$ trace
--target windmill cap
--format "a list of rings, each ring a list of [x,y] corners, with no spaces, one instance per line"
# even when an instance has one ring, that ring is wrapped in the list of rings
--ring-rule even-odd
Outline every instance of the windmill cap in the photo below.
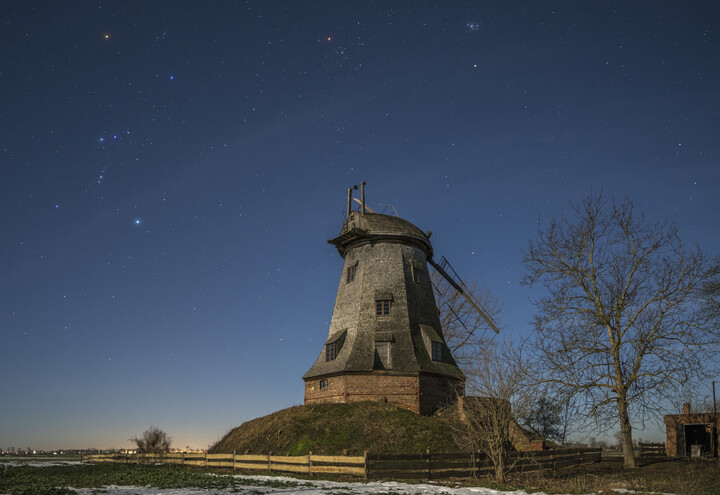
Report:
[[[428,257],[432,257],[433,251],[427,235],[420,229],[410,222],[400,217],[374,213],[351,212],[344,224],[340,236],[327,241],[336,246],[342,256],[351,245],[358,243],[375,242],[384,240],[412,244],[424,250]]]

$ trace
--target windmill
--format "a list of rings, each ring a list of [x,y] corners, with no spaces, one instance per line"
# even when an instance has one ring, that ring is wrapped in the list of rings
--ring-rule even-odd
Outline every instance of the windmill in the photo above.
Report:
[[[469,289],[446,258],[442,255],[440,263],[436,263],[431,257],[427,259],[428,263],[461,295],[481,318],[496,334],[499,333],[499,329],[493,319],[480,303],[474,295],[472,290]],[[362,210],[372,213],[377,213],[365,204],[364,188],[365,182],[361,182],[361,199],[351,197],[352,189],[348,189],[349,196],[348,203],[348,215],[351,208],[351,199],[361,206]],[[457,321],[469,331],[460,316],[456,314]],[[395,216],[399,216],[396,209],[391,205],[380,205],[392,208]],[[456,312],[450,305],[448,308],[451,312]],[[428,232],[426,235],[429,240],[432,232]],[[440,292],[439,288],[435,286],[436,292]],[[353,187],[357,190],[357,185]]]
[[[433,261],[433,250],[428,235],[411,223],[399,217],[376,213],[365,205],[365,187],[361,183],[360,210],[353,211],[352,189],[348,189],[347,214],[339,235],[328,242],[335,246],[343,259],[343,267],[327,339],[315,362],[303,377],[305,384],[305,403],[381,400],[424,414],[429,414],[464,393],[464,377],[444,339],[427,264],[434,267],[467,301],[496,332],[498,328],[444,257],[439,264]]]

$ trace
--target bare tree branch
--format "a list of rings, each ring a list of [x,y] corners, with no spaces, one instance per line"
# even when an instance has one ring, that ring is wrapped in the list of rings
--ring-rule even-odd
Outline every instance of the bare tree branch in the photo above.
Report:
[[[483,350],[489,345],[492,339],[487,337],[490,328],[485,321],[473,308],[464,297],[460,294],[437,272],[433,271],[431,275],[442,329],[446,342],[459,366],[466,372],[477,358],[482,355]],[[479,290],[473,283],[469,290],[489,316],[495,320],[502,309],[501,304],[493,298],[489,290]]]
[[[620,425],[626,466],[633,467],[635,462],[632,446],[631,420],[643,421],[660,410],[664,402],[674,394],[680,385],[701,380],[712,372],[708,368],[717,348],[718,336],[709,311],[697,311],[703,287],[708,288],[709,275],[701,250],[688,251],[682,246],[675,225],[653,224],[635,213],[631,201],[627,199],[620,204],[608,203],[600,196],[587,196],[581,203],[572,205],[571,219],[553,220],[547,230],[540,230],[525,252],[526,274],[522,282],[527,285],[543,284],[548,294],[534,302],[538,308],[532,352],[536,364],[534,375],[542,382],[582,398],[594,420],[605,425]],[[711,300],[706,289],[706,300]]]
[[[496,481],[504,483],[507,472],[512,467],[509,463],[509,455],[513,448],[512,441],[513,429],[519,427],[514,418],[523,416],[536,399],[536,389],[526,386],[526,376],[520,353],[508,343],[487,345],[476,358],[471,369],[467,371],[466,396],[460,399],[460,410],[462,422],[453,429],[453,436],[458,445],[471,452],[482,452],[490,459],[494,467]]]

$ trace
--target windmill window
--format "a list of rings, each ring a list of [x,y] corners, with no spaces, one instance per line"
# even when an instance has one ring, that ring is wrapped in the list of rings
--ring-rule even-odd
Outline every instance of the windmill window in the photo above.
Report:
[[[375,342],[374,369],[385,370],[392,369],[391,352],[391,342]]]
[[[326,379],[322,379],[319,384],[320,390],[327,390],[328,388],[328,380]]]
[[[325,349],[326,353],[326,361],[331,361],[335,359],[337,355],[337,344],[338,343],[334,342],[333,343],[327,344]]]
[[[443,347],[442,343],[433,341],[431,343],[431,348],[432,360],[435,361],[442,361],[443,359]]]
[[[415,266],[416,265],[411,265],[412,280],[417,283],[421,282],[422,277],[421,275],[422,269]]]
[[[390,309],[391,299],[377,299],[376,302],[376,315],[389,315]]]
[[[355,278],[357,265],[357,262],[347,267],[346,282],[348,283],[353,282]]]
[[[336,358],[340,351],[344,343],[347,330],[344,330],[342,334],[333,341],[325,344],[325,353],[326,361],[332,361]]]

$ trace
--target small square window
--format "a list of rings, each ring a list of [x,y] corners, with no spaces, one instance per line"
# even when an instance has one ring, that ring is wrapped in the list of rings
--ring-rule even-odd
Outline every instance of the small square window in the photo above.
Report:
[[[376,300],[376,315],[389,315],[391,299],[383,299],[381,300]]]
[[[353,282],[355,278],[356,273],[357,263],[354,264],[349,266],[348,266],[347,270],[346,281],[348,283]]]
[[[433,341],[431,343],[432,356],[432,360],[435,361],[442,361],[443,359],[443,347],[442,343]]]
[[[327,390],[328,388],[328,380],[326,379],[322,379],[319,384],[320,390]]]

